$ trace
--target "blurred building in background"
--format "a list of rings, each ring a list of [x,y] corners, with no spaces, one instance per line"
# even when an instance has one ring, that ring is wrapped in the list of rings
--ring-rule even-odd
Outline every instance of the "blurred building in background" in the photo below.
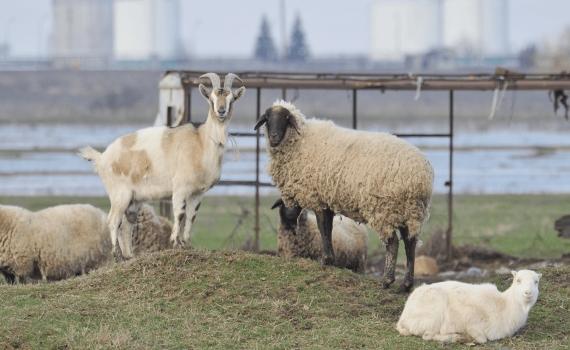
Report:
[[[506,57],[509,53],[508,30],[508,15],[507,0],[415,0],[417,1],[399,2],[384,1],[371,4],[371,57],[376,60],[383,60],[402,61],[408,56],[422,55],[429,53],[433,56],[434,50],[454,50],[459,57],[466,57],[481,60],[485,57]]]
[[[53,57],[108,57],[112,56],[113,46],[113,34],[112,30],[113,14],[113,0],[52,0],[53,22],[53,30],[52,53]]]
[[[121,60],[143,60],[151,58],[166,59],[178,58],[180,51],[179,20],[178,21],[179,7],[178,0],[115,0],[114,4],[113,33],[113,49],[115,58]]]

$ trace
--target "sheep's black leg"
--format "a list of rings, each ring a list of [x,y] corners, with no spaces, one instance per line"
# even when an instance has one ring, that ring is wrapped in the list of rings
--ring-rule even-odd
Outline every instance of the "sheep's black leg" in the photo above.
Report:
[[[321,248],[322,252],[322,257],[321,264],[330,266],[333,265],[334,259],[334,252],[332,242],[332,233],[334,213],[331,209],[326,209],[321,211],[316,211],[317,224],[321,235],[321,240],[322,244]]]
[[[402,238],[404,242],[406,255],[407,260],[406,265],[404,281],[400,286],[399,291],[406,293],[410,292],[414,284],[414,273],[415,251],[417,241],[417,237],[409,237],[409,230],[405,225],[399,228]]]
[[[13,274],[3,271],[1,271],[6,283],[7,284],[11,284],[11,285],[15,284],[16,278],[17,277]]]
[[[392,236],[388,241],[386,245],[386,258],[383,278],[382,279],[382,288],[387,289],[395,280],[395,271],[397,256],[398,255],[399,241],[395,231]]]

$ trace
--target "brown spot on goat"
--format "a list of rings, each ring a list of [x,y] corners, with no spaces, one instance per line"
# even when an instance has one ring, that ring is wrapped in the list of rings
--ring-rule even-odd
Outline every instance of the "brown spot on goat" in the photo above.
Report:
[[[204,171],[202,168],[202,160],[200,157],[196,157],[195,154],[203,154],[203,145],[200,137],[193,137],[189,134],[197,134],[199,130],[190,124],[185,124],[187,125],[172,129],[166,128],[163,134],[162,139],[161,147],[165,155],[174,153],[181,150],[187,155],[187,161],[189,161],[190,169],[186,170],[200,173]]]
[[[137,183],[143,180],[144,176],[152,171],[152,163],[146,151],[144,150],[137,151],[126,151],[122,153],[118,160],[112,163],[112,171],[117,176],[127,176],[131,173],[131,179],[133,183]]]
[[[121,144],[125,149],[129,149],[133,147],[136,143],[137,137],[137,132],[133,132],[133,133],[125,135],[120,137],[121,139]]]

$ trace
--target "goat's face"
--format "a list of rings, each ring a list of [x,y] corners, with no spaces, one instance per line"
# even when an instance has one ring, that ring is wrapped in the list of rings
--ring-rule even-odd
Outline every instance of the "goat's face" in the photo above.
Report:
[[[533,306],[537,299],[539,294],[538,285],[539,281],[543,274],[538,274],[533,271],[529,270],[521,270],[517,272],[511,271],[514,278],[513,285],[515,288],[515,297],[519,301],[523,303],[528,305]]]
[[[280,106],[275,106],[266,110],[266,111],[258,120],[254,128],[255,131],[264,124],[266,124],[266,132],[271,147],[275,147],[279,145],[285,136],[288,127],[293,127],[299,134],[299,128],[294,117],[287,108]]]
[[[214,88],[210,91],[208,88],[201,84],[199,87],[201,95],[208,100],[210,105],[210,109],[214,116],[216,116],[218,120],[222,122],[230,119],[233,111],[233,103],[238,100],[243,96],[246,87],[241,87],[233,92],[227,88]]]
[[[220,80],[218,75],[214,73],[208,73],[201,76],[200,78],[208,77],[211,80],[213,89],[211,91],[202,84],[199,85],[199,89],[202,96],[209,101],[211,114],[217,118],[219,122],[230,121],[233,110],[233,103],[241,98],[245,91],[245,87],[241,87],[233,92],[231,90],[232,84],[234,79],[241,80],[238,76],[232,73],[228,73],[225,78],[224,87],[222,88],[220,84]]]

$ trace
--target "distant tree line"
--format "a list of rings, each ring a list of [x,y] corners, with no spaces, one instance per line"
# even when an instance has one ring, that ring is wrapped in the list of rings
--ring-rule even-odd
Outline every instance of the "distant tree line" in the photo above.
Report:
[[[259,61],[268,62],[274,62],[279,61],[284,57],[278,55],[270,30],[269,24],[266,16],[263,16],[260,29],[260,33],[257,40],[254,54],[254,58]],[[290,44],[287,48],[286,53],[287,62],[294,63],[302,63],[306,62],[309,56],[309,52],[306,41],[304,32],[302,26],[300,15],[297,14],[291,35]]]

